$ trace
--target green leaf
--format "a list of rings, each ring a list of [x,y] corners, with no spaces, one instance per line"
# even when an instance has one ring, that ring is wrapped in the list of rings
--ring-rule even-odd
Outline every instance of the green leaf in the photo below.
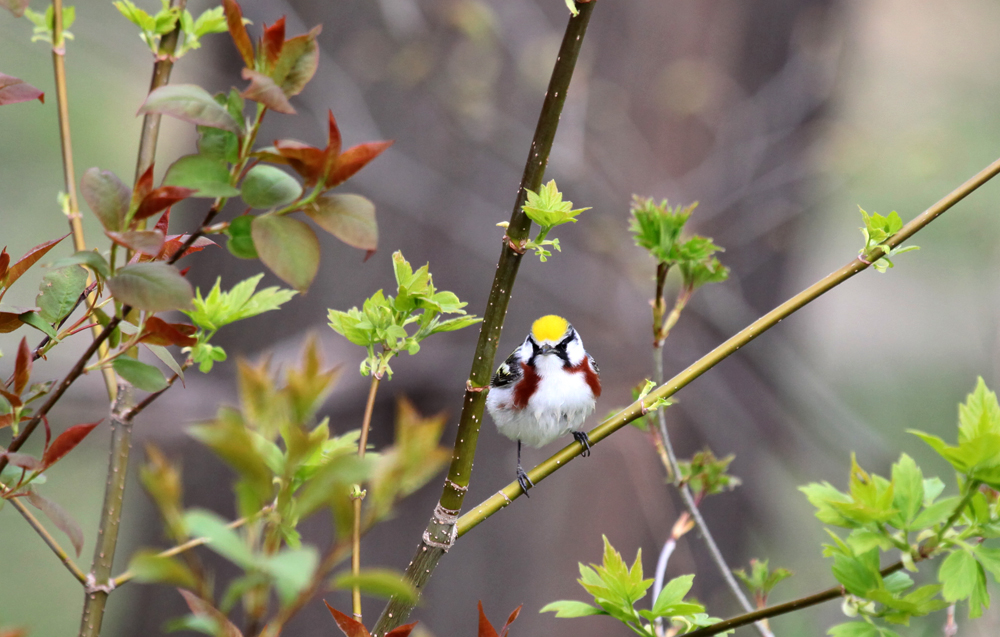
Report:
[[[406,581],[401,573],[387,569],[362,569],[356,576],[348,571],[343,572],[333,577],[331,581],[331,587],[337,589],[349,589],[357,586],[364,593],[371,596],[384,598],[397,597],[408,602],[415,602],[417,598],[417,592],[413,585]]]
[[[227,110],[218,104],[209,93],[199,86],[188,84],[169,84],[151,91],[137,114],[156,113],[168,115],[192,123],[227,130],[237,134],[242,134],[240,127]]]
[[[942,597],[949,602],[956,602],[970,597],[977,583],[981,567],[972,555],[963,550],[956,550],[947,556],[940,565],[938,577],[942,585]]]
[[[980,546],[973,547],[973,553],[985,570],[989,571],[996,581],[1000,581],[1000,548],[991,548]]]
[[[311,545],[297,549],[285,549],[274,555],[266,556],[259,561],[259,567],[274,578],[279,597],[283,604],[287,604],[294,600],[298,594],[308,587],[319,563],[319,555],[317,549]]]
[[[241,185],[241,197],[250,207],[263,209],[285,205],[297,199],[302,193],[302,187],[296,180],[287,173],[276,167],[259,163],[248,172]]]
[[[840,554],[834,556],[834,563],[831,570],[837,579],[851,594],[864,597],[871,589],[878,587],[881,580],[878,565],[878,551],[874,549],[866,553],[856,556],[851,556]]]
[[[196,191],[192,196],[206,198],[231,197],[240,194],[239,190],[231,186],[229,168],[225,162],[214,157],[197,154],[182,157],[176,161],[168,168],[163,180],[163,185],[179,186],[192,189]]]
[[[97,275],[103,278],[107,278],[110,274],[110,268],[106,260],[98,252],[90,250],[76,252],[76,253],[68,257],[61,258],[50,264],[51,269],[65,268],[74,265],[81,265],[89,268]]]
[[[112,171],[102,171],[97,168],[89,168],[84,174],[81,180],[81,194],[104,228],[109,231],[118,231],[122,229],[131,199],[131,191]]]
[[[873,625],[866,622],[858,622],[843,623],[832,627],[828,630],[827,635],[834,637],[880,637],[880,631]]]
[[[26,312],[19,315],[18,319],[22,322],[35,328],[41,331],[54,340],[59,336],[50,323],[45,320],[36,312]]]
[[[350,246],[361,249],[372,251],[377,249],[378,239],[378,229],[375,217],[375,205],[365,197],[354,194],[330,194],[321,196],[314,202],[304,209],[305,213],[322,228]]]
[[[252,224],[254,217],[247,215],[243,215],[232,220],[226,228],[225,232],[230,238],[226,245],[228,249],[235,257],[246,259],[258,259],[259,257],[253,242],[252,235]]]
[[[144,583],[159,583],[191,589],[196,589],[198,584],[197,578],[189,568],[174,557],[163,557],[150,550],[137,551],[131,558],[128,569],[136,581]]]
[[[335,498],[346,497],[347,489],[339,488],[362,482],[370,476],[376,459],[369,455],[362,459],[354,455],[345,455],[332,458],[315,472],[296,494],[297,511],[303,520]]]
[[[236,163],[239,158],[239,141],[237,135],[229,131],[206,126],[198,126],[199,138],[197,146],[200,155],[230,163]]]
[[[608,613],[601,609],[579,601],[569,600],[562,600],[549,603],[540,609],[539,613],[550,612],[555,612],[557,618],[572,618],[596,615],[607,615]]]
[[[259,274],[238,283],[228,292],[221,291],[221,276],[207,295],[203,298],[199,289],[194,300],[194,309],[185,312],[194,323],[207,330],[217,330],[225,325],[269,311],[277,309],[292,298],[297,292],[276,287],[271,287],[255,292],[257,286],[264,275]]]
[[[301,292],[305,292],[311,284],[318,272],[320,253],[319,242],[311,228],[303,222],[293,218],[271,215],[266,215],[253,218],[252,235],[253,241],[262,262],[280,278]]]
[[[899,524],[894,524],[897,528],[910,529],[909,525],[915,518],[922,507],[924,499],[924,479],[920,469],[912,458],[904,453],[892,468],[892,481],[895,486],[893,505],[900,515]]]
[[[40,293],[36,298],[36,303],[40,309],[40,316],[50,323],[57,323],[74,309],[80,296],[87,286],[87,272],[81,266],[69,266],[51,270],[45,274],[40,285]]]
[[[132,307],[151,312],[157,312],[176,309],[185,309],[190,306],[193,292],[189,283],[174,267],[161,262],[147,262],[127,265],[118,270],[117,274],[108,280],[107,284],[116,300]]]
[[[555,180],[550,180],[547,184],[543,185],[537,193],[527,189],[527,202],[522,205],[522,209],[529,218],[543,228],[549,228],[569,222],[577,222],[576,216],[591,208],[572,209],[572,202],[562,200],[562,193],[558,190]]]
[[[228,527],[225,521],[213,512],[202,509],[191,509],[184,514],[184,521],[189,531],[194,536],[208,538],[208,547],[217,553],[245,569],[253,568],[257,561],[251,550],[235,530]]]
[[[320,32],[320,27],[315,27],[306,34],[294,37],[285,41],[278,59],[275,63],[270,75],[281,87],[286,96],[291,96],[299,94],[314,75],[318,66],[319,58],[319,51],[316,39]]]
[[[156,392],[166,388],[168,384],[163,374],[158,368],[124,356],[120,356],[113,361],[113,368],[121,377],[139,389],[149,392]]]
[[[909,528],[916,530],[927,528],[943,522],[949,518],[961,501],[960,497],[956,496],[944,499],[929,506],[922,511],[913,521]]]

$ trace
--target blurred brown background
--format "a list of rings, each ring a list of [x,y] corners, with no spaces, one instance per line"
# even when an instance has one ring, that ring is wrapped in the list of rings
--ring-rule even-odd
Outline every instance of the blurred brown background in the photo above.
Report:
[[[630,401],[629,387],[651,374],[649,310],[653,263],[631,244],[626,222],[632,193],[699,204],[692,225],[724,247],[731,280],[697,294],[667,344],[667,375],[677,372],[762,313],[853,257],[861,244],[858,207],[909,219],[996,157],[1000,8],[981,0],[838,2],[830,0],[601,0],[594,13],[547,173],[577,206],[592,206],[579,223],[556,231],[564,249],[544,265],[531,256],[522,263],[501,346],[502,356],[521,341],[536,316],[559,312],[576,326],[601,366],[606,389],[594,419]],[[321,272],[308,296],[218,335],[231,360],[155,404],[137,425],[138,440],[153,439],[183,462],[189,503],[233,515],[225,467],[186,438],[184,428],[233,398],[235,356],[292,358],[310,330],[321,337],[330,362],[344,362],[345,375],[327,408],[338,431],[359,426],[366,382],[355,373],[362,353],[326,328],[326,308],[347,309],[393,281],[389,255],[397,248],[413,263],[429,262],[438,288],[453,290],[481,315],[499,251],[499,222],[508,218],[567,11],[560,0],[358,0],[328,3],[246,0],[243,11],[257,26],[286,14],[291,35],[322,22],[320,72],[294,104],[301,116],[269,115],[261,141],[287,136],[314,143],[324,137],[326,109],[333,109],[348,144],[392,138],[396,144],[344,188],[370,197],[378,207],[382,248],[371,260],[324,235]],[[904,255],[887,275],[866,272],[802,311],[684,390],[668,415],[682,457],[708,444],[718,455],[737,454],[732,469],[744,486],[705,502],[704,513],[733,568],[759,556],[797,573],[772,596],[778,602],[826,587],[833,581],[818,546],[826,537],[797,486],[813,480],[845,484],[851,450],[865,467],[884,474],[901,449],[917,458],[927,475],[952,475],[904,429],[912,427],[954,437],[955,408],[980,374],[997,387],[997,187],[990,184],[915,238],[922,251]],[[526,604],[513,635],[626,635],[629,631],[609,619],[559,620],[536,611],[553,599],[581,599],[576,562],[599,562],[602,532],[630,560],[641,547],[648,574],[680,507],[644,435],[629,427],[460,540],[434,575],[414,619],[437,637],[474,634],[477,599],[498,623],[518,604]],[[1,13],[0,70],[47,90],[48,102],[0,108],[0,244],[16,255],[65,230],[54,200],[62,182],[49,55],[43,44],[29,45],[30,24]],[[67,59],[78,171],[95,165],[131,179],[138,133],[134,113],[148,86],[151,58],[129,23],[104,2],[80,4]],[[31,626],[33,635],[69,634],[77,628],[80,591],[18,516],[0,512],[0,623]],[[375,413],[374,442],[389,442],[395,396],[405,394],[425,412],[457,414],[476,334],[468,331],[434,337],[416,357],[398,358]],[[89,537],[82,562],[89,562],[107,451],[96,439],[53,472],[46,491],[78,517]],[[437,479],[364,542],[364,564],[405,567],[438,494]],[[164,619],[184,612],[179,596],[169,589],[132,586],[113,595],[105,635],[159,634]],[[239,85],[239,60],[227,35],[217,35],[178,64],[173,81],[200,83],[213,91]],[[693,593],[721,617],[738,611],[693,532],[672,558],[669,575],[698,572]],[[514,445],[486,426],[467,509],[511,481]],[[141,489],[131,484],[118,571],[138,546],[163,545],[158,523]],[[219,274],[225,287],[264,269],[219,249],[191,258],[193,279],[205,290]],[[54,428],[103,416],[100,378],[84,378],[53,419]],[[773,622],[777,635],[818,635],[843,619],[836,602]],[[189,125],[165,122],[157,173],[195,145]],[[328,635],[335,629],[318,603],[287,628],[287,635]],[[79,349],[61,346],[35,374],[60,375]],[[176,211],[172,230],[191,228],[204,211],[193,205]],[[30,306],[36,289],[23,279],[4,302]],[[0,372],[7,373],[19,336],[0,336]],[[995,613],[963,630],[962,635],[996,635]],[[909,627],[907,635],[940,635],[941,616]],[[369,624],[383,605],[365,600]],[[533,465],[558,447],[526,454]],[[98,241],[97,223],[87,218],[90,242]],[[346,595],[326,598],[346,608]]]

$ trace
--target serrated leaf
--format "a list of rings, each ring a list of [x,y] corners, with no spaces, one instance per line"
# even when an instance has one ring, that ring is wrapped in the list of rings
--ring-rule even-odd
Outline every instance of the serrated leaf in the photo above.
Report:
[[[115,276],[109,279],[107,284],[115,299],[127,305],[150,312],[157,312],[190,307],[193,291],[190,284],[173,266],[157,262],[131,264],[121,268]]]
[[[156,392],[165,389],[168,384],[162,372],[156,367],[121,355],[113,361],[113,369],[124,379],[139,389],[149,392]]]
[[[299,291],[304,292],[308,289],[318,272],[320,253],[319,243],[315,234],[309,226],[296,219],[271,215],[266,215],[253,218],[252,233],[253,242],[262,262],[280,278]]]
[[[230,185],[230,175],[228,166],[225,162],[213,157],[197,154],[181,157],[168,168],[163,180],[164,185],[179,186],[196,191],[190,196],[205,198],[230,197],[240,194],[239,190]]]
[[[938,577],[942,585],[942,597],[949,602],[955,602],[970,597],[977,582],[980,566],[972,555],[963,550],[956,550],[947,556],[940,565]]]
[[[302,187],[295,179],[277,167],[262,164],[258,164],[247,173],[241,184],[241,197],[250,207],[262,209],[285,205],[300,197],[302,193]]]
[[[378,243],[378,229],[375,216],[375,205],[365,197],[354,194],[328,194],[319,197],[316,201],[304,209],[305,213],[322,228],[350,246],[366,250],[376,250]]]
[[[224,107],[218,104],[212,96],[200,86],[189,84],[168,84],[150,92],[137,114],[154,113],[165,114],[195,124],[227,130],[237,134],[242,132],[238,124]]]

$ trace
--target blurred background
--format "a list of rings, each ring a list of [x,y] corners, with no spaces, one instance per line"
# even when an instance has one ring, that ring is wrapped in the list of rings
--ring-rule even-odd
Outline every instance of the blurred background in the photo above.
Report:
[[[666,374],[676,373],[776,304],[853,258],[862,244],[859,209],[911,218],[996,158],[1000,6],[983,0],[872,0],[631,0],[597,3],[547,172],[577,206],[592,206],[579,223],[557,229],[564,250],[544,265],[529,255],[522,264],[500,347],[503,356],[523,339],[535,317],[556,312],[573,322],[602,368],[605,391],[592,422],[631,401],[630,387],[652,374],[650,310],[654,265],[626,233],[632,194],[700,204],[691,224],[724,248],[731,280],[698,292],[666,344]],[[345,186],[377,204],[381,250],[370,259],[324,234],[320,275],[307,295],[218,336],[231,357],[208,377],[196,374],[145,412],[136,426],[137,443],[152,439],[183,464],[187,503],[234,516],[228,469],[188,438],[184,429],[235,399],[235,357],[292,359],[309,332],[320,336],[329,363],[344,363],[345,374],[326,408],[337,432],[359,427],[367,382],[356,373],[362,352],[326,327],[326,308],[348,309],[393,281],[389,255],[398,248],[414,264],[429,262],[438,288],[452,290],[482,315],[500,246],[499,222],[508,218],[567,13],[561,0],[372,0],[328,3],[244,0],[244,13],[257,26],[286,14],[290,36],[322,22],[320,67],[315,79],[293,103],[301,116],[269,115],[260,140],[292,137],[314,144],[324,139],[326,110],[333,109],[347,144],[394,138],[395,145]],[[957,407],[981,374],[994,389],[998,381],[998,184],[986,185],[915,238],[922,250],[902,256],[886,275],[866,271],[801,311],[686,388],[667,414],[679,454],[685,458],[705,446],[736,457],[731,469],[744,485],[706,501],[701,509],[733,568],[759,557],[796,573],[771,596],[776,603],[826,588],[834,582],[818,545],[828,539],[797,486],[822,479],[844,488],[852,450],[866,469],[885,474],[901,450],[915,457],[926,473],[951,481],[951,471],[904,429],[917,428],[954,439]],[[414,616],[433,636],[473,635],[479,598],[498,625],[517,604],[526,604],[512,634],[597,636],[630,634],[610,618],[559,620],[537,609],[556,599],[583,599],[576,564],[600,561],[602,532],[630,560],[641,547],[648,574],[681,506],[645,434],[628,427],[463,538],[439,565]],[[56,202],[62,176],[49,51],[30,42],[31,24],[0,11],[0,70],[46,90],[48,100],[0,108],[0,243],[16,256],[66,230]],[[98,166],[131,180],[139,131],[135,111],[147,92],[152,59],[133,27],[108,2],[80,4],[67,59],[77,170]],[[80,589],[14,511],[0,512],[0,625],[26,625],[33,635],[72,634],[79,622]],[[426,414],[447,411],[453,423],[444,438],[451,445],[477,331],[468,330],[431,338],[417,356],[398,359],[376,407],[373,436],[376,446],[390,442],[396,395],[407,395]],[[88,537],[80,564],[90,564],[107,454],[99,430],[49,477],[45,492],[79,519]],[[364,541],[363,564],[405,568],[439,492],[437,478]],[[186,612],[179,596],[169,588],[132,585],[111,597],[105,635],[159,634],[164,620]],[[243,86],[239,59],[228,35],[216,35],[176,65],[173,82],[196,82],[213,91]],[[681,541],[667,574],[697,573],[693,592],[718,617],[738,612],[694,531]],[[485,426],[466,509],[512,480],[515,445]],[[116,573],[139,546],[165,546],[158,518],[135,480],[130,484]],[[190,258],[191,277],[204,291],[220,276],[225,288],[265,268],[216,248]],[[52,418],[54,430],[106,415],[101,379],[82,378]],[[817,635],[844,618],[836,602],[774,620],[777,635]],[[156,178],[175,157],[195,151],[191,126],[164,118]],[[288,627],[287,635],[331,635],[332,623],[317,601]],[[63,346],[35,367],[37,376],[59,377],[80,351],[80,342]],[[40,274],[20,280],[4,303],[32,306]],[[192,229],[205,211],[196,204],[176,208],[171,231]],[[962,635],[996,635],[997,612],[969,625],[959,611]],[[20,333],[0,336],[0,374],[9,374]],[[940,635],[944,617],[939,614],[906,629],[906,635]],[[85,211],[89,242],[98,243],[99,224]],[[383,607],[379,600],[364,601],[369,624]],[[526,452],[531,466],[559,447]],[[346,609],[347,595],[325,598]],[[194,13],[211,4],[192,0]]]

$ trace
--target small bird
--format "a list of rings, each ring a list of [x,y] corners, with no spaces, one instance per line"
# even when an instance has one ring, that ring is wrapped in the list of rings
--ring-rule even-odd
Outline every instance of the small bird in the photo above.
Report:
[[[492,378],[486,404],[499,432],[518,443],[517,479],[526,495],[529,486],[535,486],[521,467],[521,442],[539,448],[568,433],[584,446],[583,457],[590,454],[590,439],[580,428],[584,421],[595,409],[595,401],[601,393],[598,363],[585,350],[579,334],[564,318],[553,314],[536,319],[526,340],[501,364]]]

